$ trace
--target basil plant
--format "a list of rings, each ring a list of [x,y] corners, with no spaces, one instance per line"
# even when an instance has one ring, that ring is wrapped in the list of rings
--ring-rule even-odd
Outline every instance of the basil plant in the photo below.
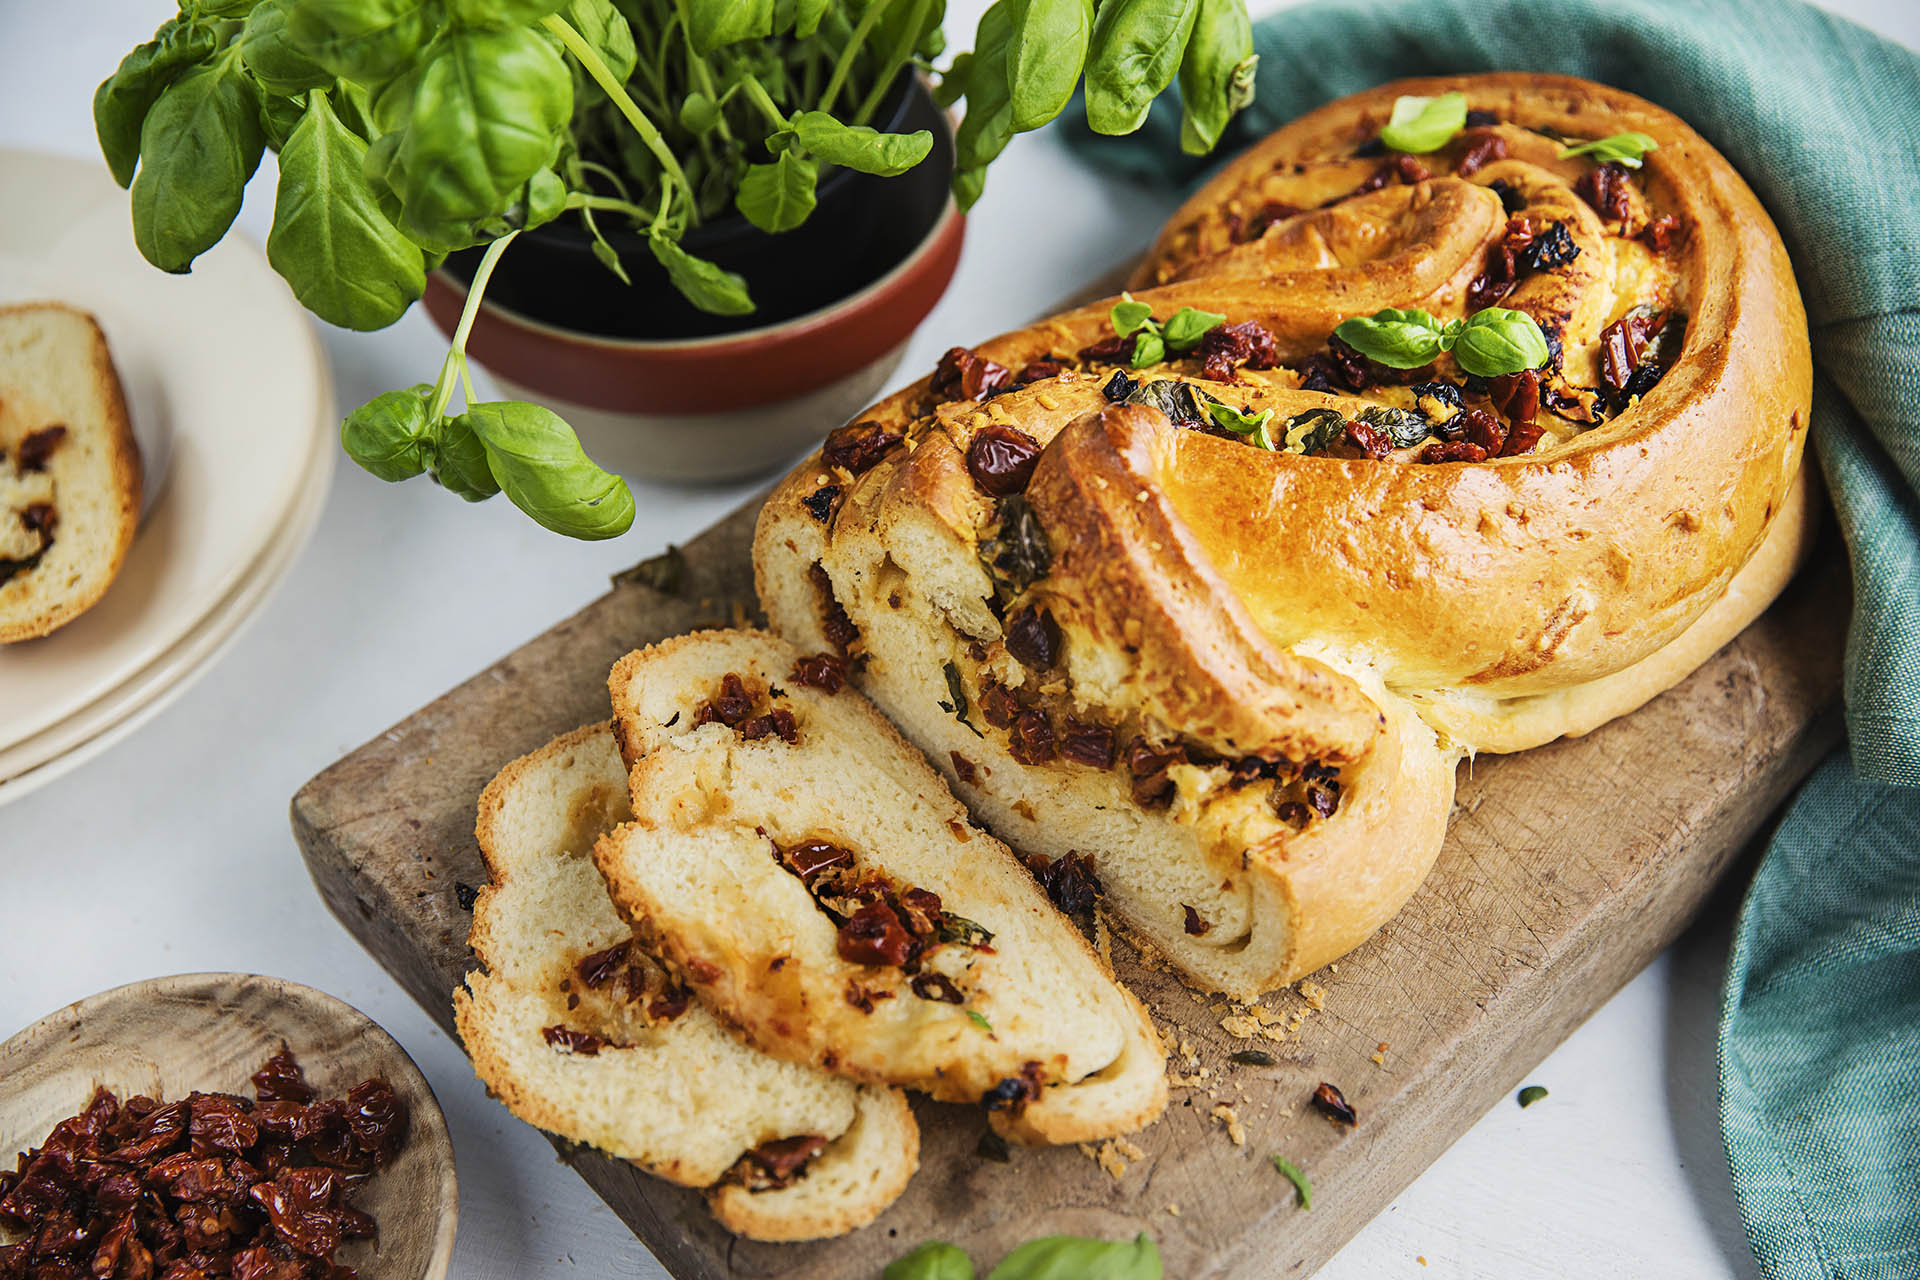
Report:
[[[113,176],[130,191],[135,244],[153,265],[178,274],[226,235],[264,151],[277,153],[279,174],[267,256],[302,304],[322,320],[355,330],[379,330],[402,316],[447,253],[484,245],[453,340],[434,381],[376,396],[342,423],[342,446],[361,467],[389,481],[425,474],[470,501],[502,493],[544,527],[577,538],[615,537],[630,527],[635,505],[626,484],[588,459],[565,420],[535,404],[473,402],[465,343],[491,273],[517,235],[564,215],[581,220],[604,267],[626,278],[603,228],[618,223],[640,234],[676,289],[700,310],[732,316],[755,310],[746,280],[681,247],[688,228],[736,213],[770,234],[794,228],[811,214],[823,166],[898,176],[929,156],[929,133],[881,133],[868,123],[900,75],[931,71],[944,50],[944,0],[180,0],[180,7],[98,87],[93,108],[101,148]],[[935,94],[944,106],[966,98],[953,188],[964,208],[980,195],[985,169],[1012,136],[1055,118],[1084,78],[1089,121],[1109,134],[1137,129],[1154,97],[1178,79],[1184,104],[1183,145],[1205,152],[1251,94],[1254,59],[1243,0],[1000,0],[983,15],[973,50],[949,61]]]

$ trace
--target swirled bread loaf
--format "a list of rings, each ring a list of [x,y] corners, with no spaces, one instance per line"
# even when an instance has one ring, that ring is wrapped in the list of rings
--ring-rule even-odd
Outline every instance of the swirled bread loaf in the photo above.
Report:
[[[1737,172],[1682,120],[1628,93],[1565,77],[1496,74],[1403,82],[1337,101],[1285,127],[1227,166],[1177,213],[1133,278],[1134,298],[1165,324],[1186,308],[1219,319],[1188,352],[1145,350],[1115,332],[1109,298],[944,357],[935,373],[873,407],[789,475],[763,510],[754,547],[759,589],[774,628],[802,648],[838,651],[862,690],[952,778],[959,795],[1001,837],[1030,854],[1089,857],[1117,916],[1203,985],[1244,997],[1297,978],[1358,945],[1409,898],[1437,855],[1462,754],[1522,749],[1600,725],[1671,686],[1751,620],[1781,590],[1805,542],[1807,496],[1798,478],[1811,386],[1805,318],[1780,238]],[[1548,361],[1511,375],[1472,377],[1448,354],[1407,372],[1378,365],[1332,335],[1343,319],[1401,307],[1456,322],[1496,304],[1530,315],[1547,339]],[[1397,97],[1465,93],[1469,126],[1431,155],[1395,154],[1379,138]],[[1656,140],[1639,170],[1569,152],[1573,143],[1634,131]]]
[[[609,679],[616,723],[628,759],[635,820],[600,840],[594,855],[615,902],[687,978],[696,996],[766,1052],[866,1081],[909,1086],[946,1101],[984,1103],[1002,1134],[1027,1143],[1080,1142],[1138,1129],[1161,1113],[1167,1097],[1164,1051],[1147,1015],[1003,845],[975,827],[934,770],[844,679],[836,660],[808,657],[765,632],[715,631],[679,637],[622,658]]]
[[[781,1242],[837,1235],[869,1222],[897,1198],[918,1165],[918,1130],[902,1094],[771,1058],[739,1042],[700,1004],[617,915],[589,854],[594,840],[628,815],[626,771],[607,724],[579,728],[506,767],[481,796],[476,833],[492,879],[476,900],[470,945],[483,966],[454,997],[458,1029],[482,1081],[515,1115],[553,1133],[597,1147],[673,1182],[705,1189],[715,1216],[733,1232]]]

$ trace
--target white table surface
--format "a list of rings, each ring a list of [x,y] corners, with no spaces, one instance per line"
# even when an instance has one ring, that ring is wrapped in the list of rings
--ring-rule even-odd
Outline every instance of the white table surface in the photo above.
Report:
[[[663,1277],[660,1266],[538,1136],[484,1096],[460,1051],[331,917],[312,888],[287,827],[287,800],[310,775],[602,592],[611,573],[693,534],[740,503],[752,485],[697,491],[638,486],[634,529],[610,544],[572,544],[540,530],[501,499],[471,507],[421,481],[394,488],[342,464],[317,535],[282,588],[216,669],[140,732],[63,778],[0,810],[0,1036],[89,993],[149,976],[195,970],[249,970],[307,982],[348,1000],[388,1028],[419,1062],[445,1107],[458,1153],[463,1212],[453,1274],[461,1280],[507,1277]],[[1501,1103],[1321,1270],[1323,1280],[1389,1277],[1751,1277],[1717,1131],[1713,1047],[1720,975],[1735,898],[1725,893],[1700,923],[1532,1073],[1552,1097],[1527,1111]],[[952,288],[909,347],[900,379],[929,367],[946,346],[1007,329],[1142,247],[1170,208],[1168,199],[1097,179],[1046,133],[1018,139],[992,172]],[[172,9],[164,0],[0,0],[0,143],[94,155],[89,105],[94,85]],[[343,406],[433,375],[444,347],[419,311],[381,334],[324,331]],[[1832,7],[1910,45],[1920,45],[1920,7],[1907,0],[1839,0]],[[240,226],[263,241],[272,186],[257,178]],[[983,2],[963,0],[947,28],[962,47]],[[1020,198],[1045,190],[1044,209]]]

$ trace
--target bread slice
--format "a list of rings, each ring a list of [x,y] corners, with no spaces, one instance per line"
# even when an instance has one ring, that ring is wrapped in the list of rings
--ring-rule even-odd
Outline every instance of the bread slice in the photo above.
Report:
[[[806,671],[797,650],[764,632],[719,631],[680,637],[621,659],[610,680],[621,747],[630,763],[635,819],[599,841],[594,856],[618,906],[687,976],[698,996],[767,1052],[867,1081],[907,1085],[947,1101],[987,1103],[1002,1134],[1029,1143],[1079,1142],[1131,1131],[1153,1120],[1166,1104],[1165,1053],[1142,1005],[1120,985],[1006,846],[975,827],[938,775],[859,694],[823,670]],[[797,870],[820,858],[832,865],[805,878]]]
[[[0,644],[45,636],[95,604],[117,574],[132,541],[139,512],[142,468],[120,385],[103,333],[91,315],[56,302],[0,307]]]
[[[588,854],[594,839],[627,815],[626,773],[607,724],[579,728],[505,768],[482,793],[476,833],[493,879],[476,900],[470,945],[483,966],[454,997],[457,1026],[481,1080],[514,1114],[543,1129],[598,1148],[678,1184],[706,1188],[713,1212],[730,1230],[759,1240],[803,1240],[840,1234],[871,1221],[901,1193],[918,1164],[918,1129],[902,1094],[775,1059],[749,1048],[721,1027],[636,941],[610,902]],[[748,1153],[807,1134],[825,1144],[790,1184],[776,1189]]]

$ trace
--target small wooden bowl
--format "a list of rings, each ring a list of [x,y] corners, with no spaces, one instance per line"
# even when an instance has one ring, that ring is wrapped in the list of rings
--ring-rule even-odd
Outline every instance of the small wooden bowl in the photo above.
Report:
[[[334,997],[285,980],[237,973],[209,973],[151,979],[96,994],[47,1016],[0,1045],[0,1160],[10,1169],[17,1154],[41,1143],[55,1124],[83,1108],[99,1085],[125,1098],[138,1093],[172,1102],[195,1090],[253,1095],[250,1076],[285,1043],[322,1097],[339,1097],[370,1076],[384,1076],[411,1113],[409,1134],[398,1158],[359,1191],[353,1203],[379,1223],[379,1239],[345,1244],[335,1258],[370,1280],[443,1280],[449,1266],[458,1215],[453,1151],[444,1118],[430,1087],[405,1051],[373,1021]]]

